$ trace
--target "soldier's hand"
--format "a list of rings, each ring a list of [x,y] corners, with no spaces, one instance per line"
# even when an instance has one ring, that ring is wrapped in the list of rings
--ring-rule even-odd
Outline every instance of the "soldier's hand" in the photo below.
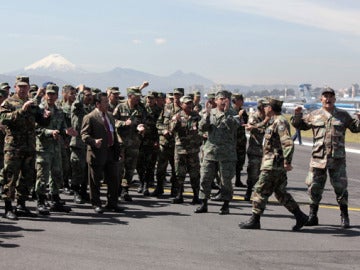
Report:
[[[208,100],[205,105],[206,113],[209,114],[210,114],[211,108],[212,110],[212,105]]]
[[[149,86],[149,82],[148,81],[144,81],[140,87],[138,88],[141,90],[146,87]]]
[[[176,114],[172,117],[173,122],[174,121],[178,121],[176,122],[180,121],[181,117],[179,113],[178,113]]]
[[[46,110],[45,108],[43,115],[44,118],[49,118],[51,115],[51,111],[50,110]]]
[[[238,114],[240,118],[241,118],[245,110],[243,109],[238,111],[240,112]]]
[[[95,146],[96,148],[100,148],[102,144],[102,140],[104,139],[101,138],[99,139],[95,139]]]
[[[302,107],[301,106],[297,106],[294,111],[295,114],[300,114],[302,111]]]
[[[250,131],[255,128],[253,125],[249,124],[244,124],[241,126],[246,127],[244,128],[248,131]]]
[[[52,137],[56,140],[58,140],[60,138],[60,134],[59,130],[53,130],[52,133]]]
[[[284,167],[286,171],[291,171],[293,168],[291,164],[284,162]]]
[[[23,111],[27,111],[29,107],[31,107],[34,103],[34,101],[32,100],[28,100],[30,101],[27,101],[23,104],[22,109]]]
[[[85,89],[85,85],[83,84],[81,84],[79,85],[75,88],[79,90],[79,92],[81,92]]]
[[[130,118],[125,121],[125,125],[128,126],[132,124],[132,120]]]
[[[72,136],[74,137],[78,135],[78,132],[72,127],[68,128],[65,130],[65,131],[67,135]]]

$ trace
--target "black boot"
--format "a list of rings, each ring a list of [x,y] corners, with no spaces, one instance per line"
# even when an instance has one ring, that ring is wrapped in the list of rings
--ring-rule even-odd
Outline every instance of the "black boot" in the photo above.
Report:
[[[229,208],[229,202],[228,200],[224,200],[223,204],[219,212],[219,215],[226,215],[230,213]]]
[[[252,187],[248,186],[247,189],[247,190],[244,196],[244,201],[250,201],[251,199],[252,191]]]
[[[163,184],[163,180],[158,179],[157,181],[157,185],[153,192],[150,195],[150,196],[155,197],[160,196],[164,194]]]
[[[129,194],[129,188],[127,187],[122,187],[121,194],[122,199],[125,201],[130,202],[132,201],[132,197]]]
[[[198,188],[193,188],[193,198],[191,204],[195,205],[196,204],[201,204],[201,200],[199,198],[199,192]]]
[[[18,199],[17,201],[16,212],[17,216],[32,217],[36,217],[36,214],[32,213],[26,206],[25,204],[25,200],[23,199]]]
[[[137,193],[141,194],[142,192],[143,194],[144,186],[144,182],[142,181],[140,181],[140,184],[137,190]]]
[[[340,205],[341,215],[341,227],[345,229],[350,228],[350,222],[348,212],[348,206],[346,205]]]
[[[46,196],[44,195],[38,195],[37,212],[38,214],[43,215],[50,215],[50,211],[49,210],[45,204],[45,202]]]
[[[318,211],[319,205],[317,205],[311,204],[310,206],[310,210],[308,220],[305,225],[306,226],[317,226],[319,224],[318,221],[317,213]]]
[[[240,176],[237,176],[235,182],[235,187],[242,187],[243,188],[247,186],[241,182],[241,180]]]
[[[217,193],[213,196],[211,198],[212,201],[223,201],[221,191],[221,189],[219,189]]]
[[[242,229],[259,229],[261,228],[260,221],[260,215],[253,213],[251,217],[248,221],[244,223],[240,223],[239,226]]]
[[[182,204],[184,202],[183,197],[183,187],[181,187],[177,189],[178,191],[178,192],[175,198],[172,199],[171,203],[174,204]]]
[[[148,189],[149,185],[149,184],[145,182],[143,187],[143,191],[142,192],[144,196],[150,196],[150,193]]]
[[[8,219],[11,220],[18,220],[18,218],[16,214],[13,210],[13,209],[12,205],[11,200],[5,200],[5,215],[4,213],[3,217]]]
[[[61,203],[60,198],[58,194],[52,194],[54,195],[50,195],[51,202],[50,203],[50,211],[55,212],[64,212],[69,213],[71,210],[71,208]]]
[[[74,192],[74,203],[79,204],[84,204],[85,202],[84,198],[80,195],[80,186],[78,185],[72,185],[71,187]]]
[[[208,208],[207,199],[202,199],[202,201],[201,205],[197,208],[196,209],[194,212],[195,213],[206,213],[208,212]]]
[[[299,207],[298,207],[291,213],[293,213],[296,219],[296,223],[292,228],[293,231],[299,231],[307,222],[309,217],[304,213],[301,211]]]

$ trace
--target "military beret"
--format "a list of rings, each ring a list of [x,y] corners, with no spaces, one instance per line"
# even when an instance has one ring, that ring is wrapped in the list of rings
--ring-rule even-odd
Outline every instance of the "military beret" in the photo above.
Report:
[[[166,94],[162,92],[159,92],[158,94],[158,98],[166,98]]]
[[[335,95],[335,93],[334,89],[333,89],[329,87],[326,87],[322,89],[321,94],[322,95],[326,94],[324,93],[329,93]]]
[[[176,88],[173,90],[173,94],[177,94],[184,95],[184,88]]]
[[[182,103],[186,103],[191,102],[194,100],[188,95],[186,95],[182,97],[181,96],[180,101]]]
[[[18,85],[29,85],[29,77],[25,76],[18,76],[17,75],[15,84]]]
[[[3,82],[1,83],[0,84],[0,90],[7,90],[11,88],[9,84],[7,82]]]
[[[53,93],[58,94],[59,88],[56,84],[48,84],[46,87],[46,93]]]

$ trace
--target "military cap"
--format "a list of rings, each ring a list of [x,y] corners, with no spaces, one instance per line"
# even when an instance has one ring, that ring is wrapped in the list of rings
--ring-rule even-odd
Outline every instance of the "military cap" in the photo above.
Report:
[[[194,94],[194,96],[201,96],[201,95],[200,91],[195,91]]]
[[[182,97],[181,96],[180,101],[182,103],[186,103],[191,102],[194,100],[188,95],[186,95]]]
[[[158,94],[158,98],[164,98],[162,99],[166,98],[166,94],[162,92],[159,92]]]
[[[334,89],[333,89],[329,87],[326,87],[322,89],[321,94],[322,95],[326,94],[324,93],[329,93],[335,95],[335,93]]]
[[[100,93],[102,92],[101,89],[94,87],[90,89],[92,90],[91,91],[93,95],[97,95],[95,94]]]
[[[77,89],[73,86],[68,84],[66,86],[65,84],[62,88],[63,91],[70,91],[75,90]]]
[[[208,99],[214,99],[215,97],[215,93],[208,93],[207,96]]]
[[[184,88],[176,88],[173,90],[173,94],[177,94],[184,95]]]
[[[149,91],[146,96],[147,97],[151,98],[155,98],[155,96],[153,92]]]
[[[58,94],[59,88],[56,84],[48,84],[46,87],[46,93],[53,93]]]
[[[188,95],[193,101],[194,97],[194,94],[188,94]]]
[[[239,99],[243,100],[243,95],[238,93],[234,93],[233,95],[232,93],[232,99],[234,99],[238,100]]]
[[[284,102],[276,99],[271,98],[267,98],[267,99],[263,101],[263,105],[266,106],[270,106],[275,109],[280,109],[281,111],[281,108],[283,103]]]
[[[227,98],[231,97],[231,93],[229,91],[225,90],[220,90],[222,91],[218,91],[215,95],[215,98]]]
[[[0,97],[4,97],[7,98],[8,96],[8,91],[4,89],[0,89]]]
[[[167,93],[166,96],[168,98],[173,98],[173,93]]]
[[[47,85],[51,84],[55,85],[55,83],[50,81],[46,81],[48,82],[45,82],[41,85],[43,86],[41,87],[46,89]]]
[[[17,75],[15,84],[20,86],[21,85],[25,85],[25,86],[29,85],[29,77],[25,76],[18,76]]]
[[[159,97],[159,92],[155,91],[149,91],[150,94],[151,92],[154,97],[155,98]]]
[[[130,87],[128,88],[127,89],[127,94],[128,96],[131,95],[141,96],[142,95],[141,93],[141,89],[140,91],[139,87]]]
[[[0,83],[0,90],[7,90],[11,88],[9,84],[6,82],[2,82],[4,83]]]
[[[265,99],[261,98],[257,100],[257,106],[258,108],[264,106],[264,103]]]
[[[31,84],[30,87],[29,93],[30,92],[37,92],[39,87],[37,87],[39,86],[35,84]]]
[[[114,94],[119,93],[120,95],[120,92],[119,87],[113,86],[112,87],[108,87],[107,90],[110,95],[110,93]]]

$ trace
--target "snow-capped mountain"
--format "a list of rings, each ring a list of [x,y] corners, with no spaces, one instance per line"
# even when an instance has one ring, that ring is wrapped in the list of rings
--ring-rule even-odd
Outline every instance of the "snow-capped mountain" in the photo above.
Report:
[[[45,57],[38,61],[24,68],[24,71],[28,73],[32,73],[37,72],[35,73],[46,72],[85,72],[80,68],[79,68],[75,65],[59,54],[49,54],[51,55]]]

